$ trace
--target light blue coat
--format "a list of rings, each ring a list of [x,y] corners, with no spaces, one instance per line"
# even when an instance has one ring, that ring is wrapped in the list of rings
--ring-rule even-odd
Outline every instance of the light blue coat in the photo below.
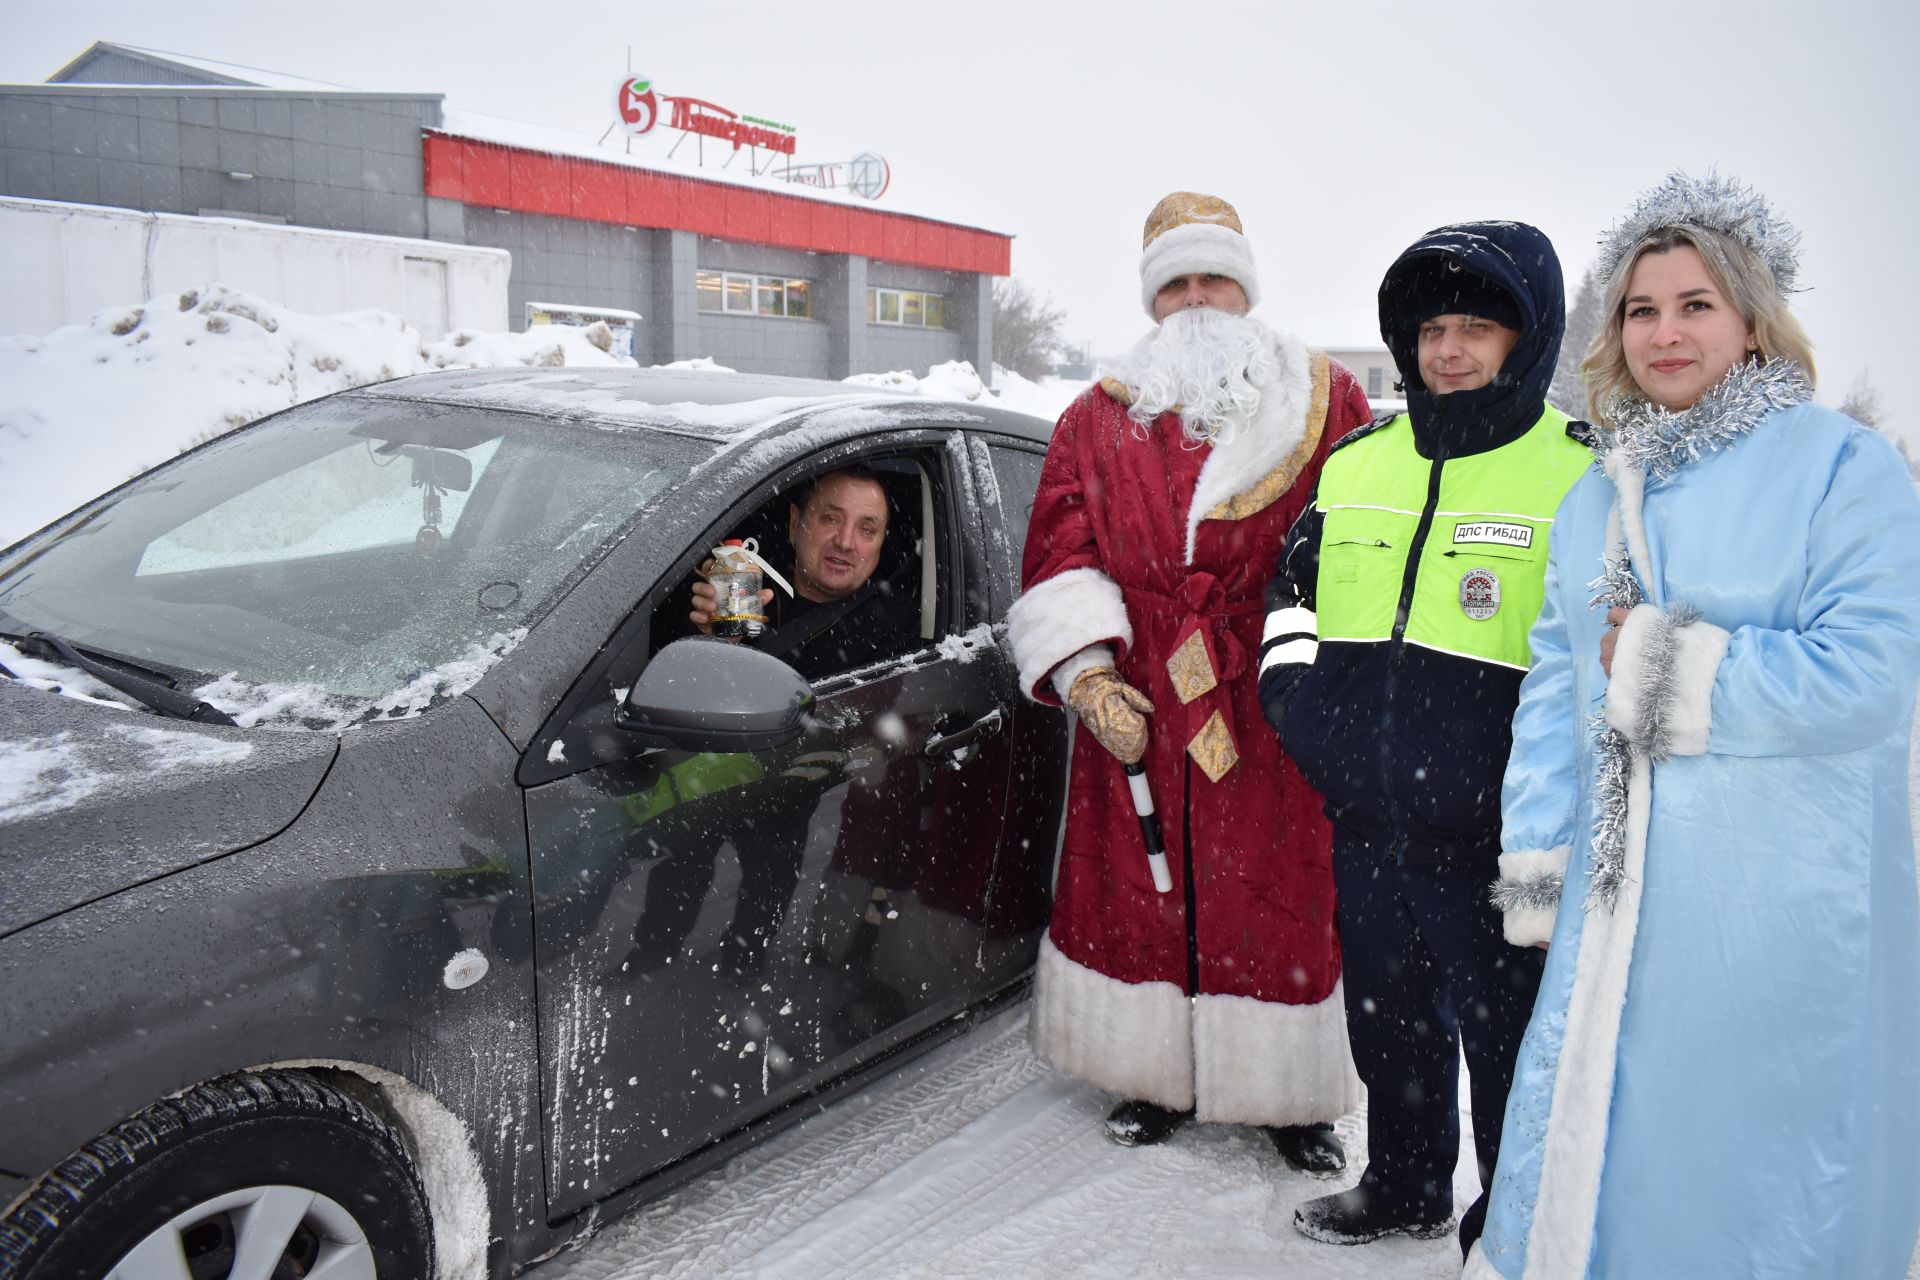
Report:
[[[1561,505],[1552,534],[1546,603],[1530,636],[1534,663],[1523,685],[1503,794],[1503,849],[1570,852],[1541,990],[1519,1057],[1484,1235],[1467,1275],[1629,1278],[1902,1277],[1920,1220],[1920,912],[1909,811],[1909,734],[1920,667],[1920,503],[1901,459],[1885,440],[1830,411],[1806,404],[1772,413],[1741,440],[1645,487],[1644,556],[1634,567],[1652,605],[1689,604],[1724,633],[1724,658],[1674,695],[1710,712],[1704,750],[1651,765],[1644,859],[1623,900],[1637,897],[1637,927],[1612,939],[1626,996],[1594,999],[1599,947],[1581,964],[1582,942],[1609,936],[1586,906],[1595,808],[1594,716],[1608,692],[1599,657],[1606,610],[1593,603],[1616,486],[1597,471],[1582,478]],[[1560,1080],[1563,1061],[1590,1061],[1613,1045],[1612,1078],[1585,1094]],[[1595,1155],[1593,1181],[1543,1185],[1543,1170]],[[1619,1015],[1610,1035],[1581,1020],[1583,1008]]]

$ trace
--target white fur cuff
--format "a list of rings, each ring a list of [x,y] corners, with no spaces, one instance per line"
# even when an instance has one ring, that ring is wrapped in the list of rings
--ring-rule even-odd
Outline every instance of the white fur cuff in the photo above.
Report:
[[[1041,684],[1054,669],[1089,646],[1112,643],[1131,645],[1133,636],[1121,591],[1117,584],[1098,568],[1072,569],[1034,584],[1008,609],[1008,633],[1023,689],[1036,701],[1051,701]]]
[[[1357,1108],[1364,1094],[1351,1059],[1342,986],[1337,982],[1329,996],[1317,1004],[1290,1004],[1231,995],[1202,995],[1194,1000],[1194,1034],[1196,1115],[1200,1121],[1283,1126],[1332,1121]]]
[[[1632,609],[1620,630],[1605,698],[1605,721],[1655,762],[1673,755],[1697,755],[1706,752],[1711,726],[1711,699],[1714,680],[1730,639],[1728,631],[1701,620],[1690,608],[1680,604],[1666,611],[1644,603]]]
[[[1504,913],[1504,938],[1515,946],[1528,946],[1550,941],[1560,900],[1564,875],[1570,856],[1570,846],[1562,845],[1552,849],[1515,851],[1501,854],[1498,859],[1500,875],[1490,895],[1494,905]]]
[[[1168,982],[1127,983],[1071,960],[1043,936],[1036,966],[1029,1034],[1036,1053],[1058,1069],[1126,1099],[1146,1101],[1182,1112],[1194,1106],[1193,1027],[1189,1000],[1180,987]]]
[[[1154,239],[1142,253],[1140,268],[1143,305],[1149,317],[1154,317],[1154,300],[1160,288],[1177,277],[1192,274],[1214,274],[1228,277],[1238,283],[1247,296],[1250,309],[1259,303],[1259,291],[1251,248],[1245,236],[1225,226],[1193,223],[1173,228]]]

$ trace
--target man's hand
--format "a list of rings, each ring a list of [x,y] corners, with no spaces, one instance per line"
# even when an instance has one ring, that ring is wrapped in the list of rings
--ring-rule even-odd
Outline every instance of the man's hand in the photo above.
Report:
[[[1135,764],[1144,757],[1147,741],[1147,725],[1144,716],[1153,712],[1153,705],[1145,695],[1122,680],[1112,667],[1096,667],[1083,672],[1073,683],[1067,703],[1098,741],[1123,765]]]
[[[1600,661],[1604,673],[1611,677],[1611,667],[1621,629],[1629,614],[1628,608],[1615,607],[1608,610],[1606,617],[1609,629],[1603,636],[1600,643]]]
[[[717,589],[705,578],[714,567],[714,563],[710,558],[698,567],[699,580],[693,584],[689,619],[703,635],[711,635],[711,625],[718,608]],[[772,588],[763,588],[760,594],[763,606],[771,603],[775,594]]]

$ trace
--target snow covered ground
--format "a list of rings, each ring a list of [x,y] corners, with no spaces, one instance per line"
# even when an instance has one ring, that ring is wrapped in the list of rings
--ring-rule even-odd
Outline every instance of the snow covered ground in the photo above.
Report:
[[[1189,1126],[1161,1148],[1124,1149],[1105,1139],[1101,1125],[1112,1100],[1045,1067],[1027,1047],[1025,1007],[992,1017],[963,1037],[664,1199],[603,1229],[594,1239],[535,1270],[540,1280],[667,1280],[680,1277],[835,1278],[846,1280],[969,1277],[1314,1277],[1377,1280],[1437,1280],[1459,1276],[1461,1258],[1454,1239],[1422,1242],[1399,1236],[1360,1249],[1321,1245],[1297,1235],[1290,1222],[1294,1204],[1352,1183],[1320,1181],[1288,1170],[1264,1136],[1237,1126]],[[1337,1126],[1351,1154],[1365,1150],[1362,1118],[1354,1114]],[[1455,1181],[1462,1206],[1477,1192],[1470,1158]]]

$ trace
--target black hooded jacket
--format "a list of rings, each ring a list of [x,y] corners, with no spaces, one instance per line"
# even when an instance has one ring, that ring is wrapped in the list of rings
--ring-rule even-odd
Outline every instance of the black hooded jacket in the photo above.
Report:
[[[1500,794],[1522,672],[1405,642],[1402,637],[1424,540],[1433,522],[1442,471],[1449,460],[1495,451],[1523,437],[1541,418],[1565,326],[1562,276],[1555,252],[1545,235],[1524,223],[1488,222],[1454,225],[1431,232],[1402,254],[1387,273],[1378,294],[1382,334],[1405,384],[1414,450],[1430,465],[1427,499],[1408,558],[1392,637],[1387,643],[1321,642],[1311,662],[1264,664],[1259,684],[1264,711],[1309,780],[1322,792],[1330,820],[1398,862],[1424,864],[1494,859],[1499,851]],[[1434,396],[1420,379],[1418,324],[1440,310],[1488,315],[1487,305],[1450,305],[1455,281],[1463,297],[1487,298],[1490,285],[1505,295],[1497,309],[1519,321],[1520,336],[1496,377],[1485,387]],[[1315,609],[1323,512],[1318,493],[1295,525],[1266,599],[1272,617],[1300,604]],[[1362,446],[1374,434],[1409,429],[1383,418],[1340,441],[1335,451]],[[1584,439],[1584,424],[1574,424],[1568,434]],[[1262,656],[1284,637],[1270,637]]]

